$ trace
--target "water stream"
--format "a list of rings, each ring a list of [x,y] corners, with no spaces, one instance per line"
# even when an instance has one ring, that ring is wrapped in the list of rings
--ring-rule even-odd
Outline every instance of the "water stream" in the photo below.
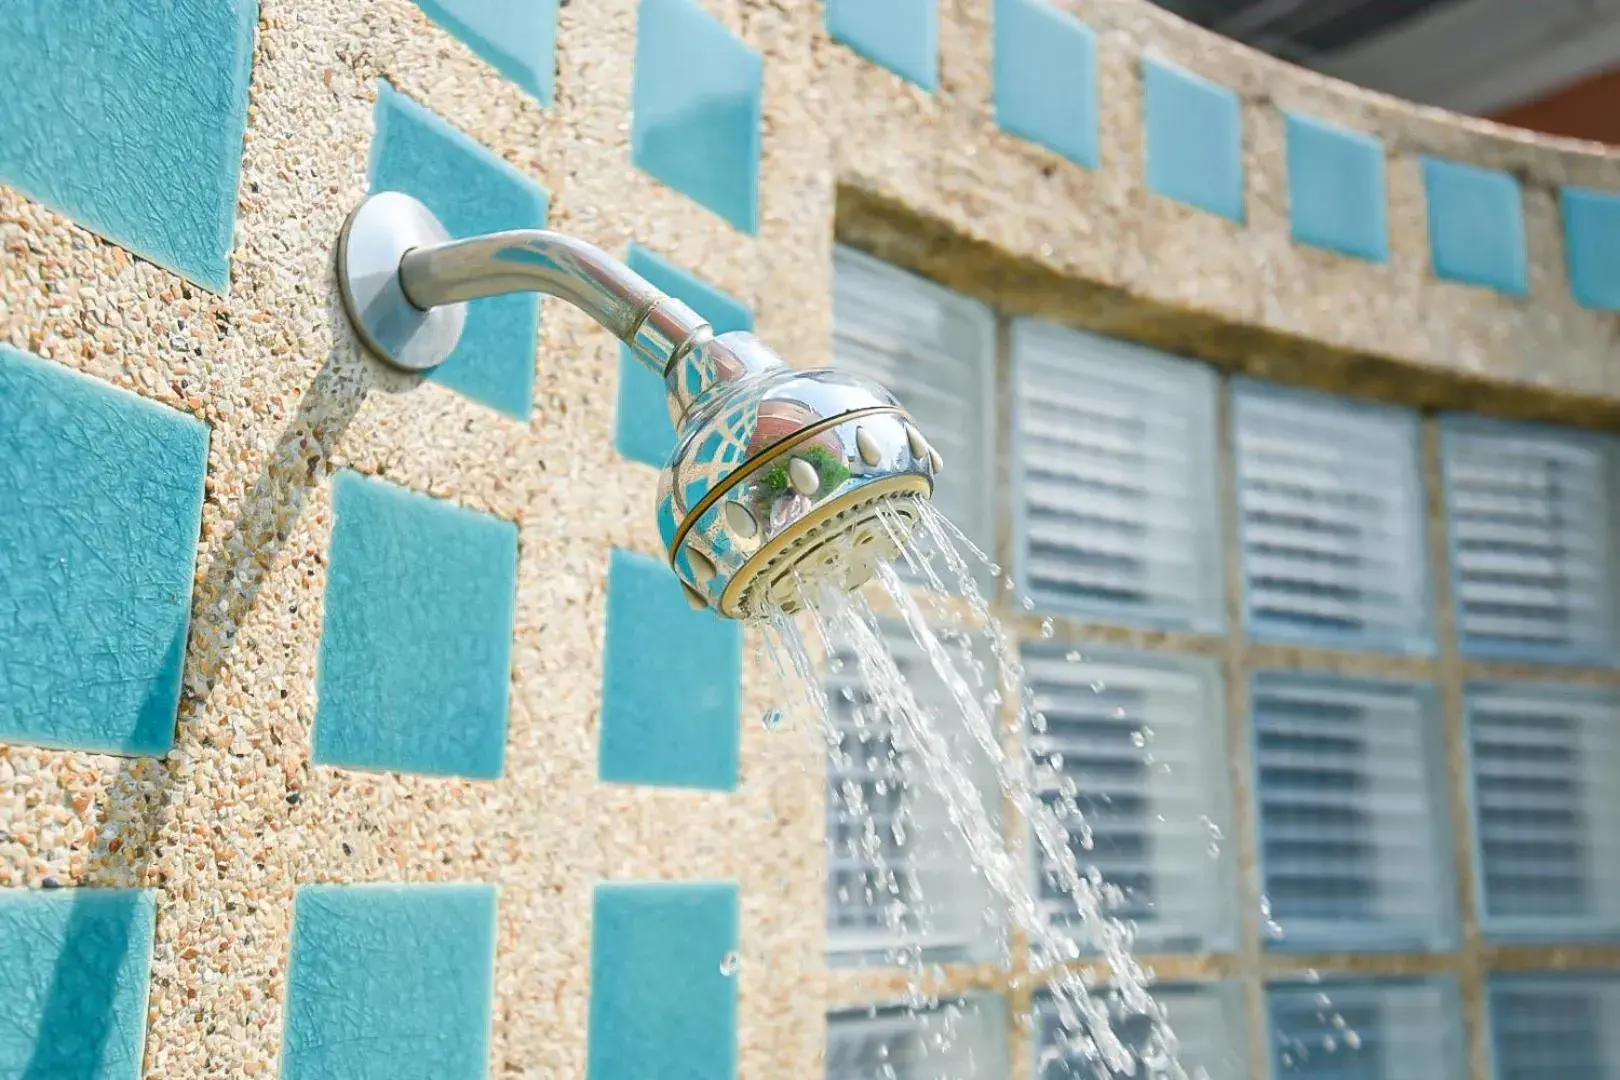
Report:
[[[945,816],[998,910],[998,923],[1028,943],[1031,971],[1046,991],[1061,1027],[1058,1056],[1095,1074],[1187,1080],[1165,1012],[1148,991],[1149,976],[1132,954],[1133,925],[1111,913],[1125,897],[1082,858],[1092,842],[1074,779],[1064,773],[1062,757],[1026,735],[1046,728],[1025,678],[1018,642],[995,615],[980,582],[997,580],[1001,571],[936,510],[924,504],[922,519],[911,535],[890,510],[884,524],[902,545],[902,565],[881,564],[873,584],[855,595],[800,581],[801,614],[770,619],[769,648],[805,693],[831,755],[858,776],[897,769],[907,787],[926,787],[943,805]],[[869,796],[863,784],[846,778],[832,795],[861,827],[829,857],[852,858],[863,868],[857,884],[869,906],[878,907],[893,941],[884,958],[910,972],[908,1006],[920,1010],[930,1004],[929,975],[924,963],[933,907],[916,877],[896,875],[888,853],[909,844],[907,814],[887,803],[878,814],[870,803],[889,794],[880,779]],[[971,759],[984,764],[1013,820],[1031,835],[1046,880],[1074,909],[1068,925],[1055,923],[1024,852],[1008,844],[999,815],[986,805]],[[944,692],[949,719],[921,698],[894,645],[897,635],[907,654],[919,656]],[[851,658],[865,691],[858,701],[848,687]],[[1108,969],[1106,994],[1086,969],[1099,963]],[[839,702],[824,689],[829,680],[846,684]],[[1135,1018],[1130,1040],[1121,1035],[1124,1017]],[[948,1023],[933,1039],[944,1052]],[[1002,738],[1011,723],[1019,736]]]

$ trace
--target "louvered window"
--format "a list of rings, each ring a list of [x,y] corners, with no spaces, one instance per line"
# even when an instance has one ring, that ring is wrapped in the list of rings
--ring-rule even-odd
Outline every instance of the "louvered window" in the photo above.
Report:
[[[1025,737],[1037,763],[1036,781],[1049,807],[1073,798],[1083,815],[1083,823],[1065,814],[1071,845],[1082,867],[1097,867],[1106,882],[1124,891],[1124,903],[1114,914],[1136,921],[1139,947],[1154,950],[1218,948],[1232,943],[1235,908],[1233,858],[1228,843],[1231,798],[1225,769],[1210,764],[1227,761],[1220,677],[1213,662],[1164,656],[1086,653],[1083,659],[1069,660],[1066,649],[1032,644],[1024,649],[1024,661],[1037,715]],[[1072,899],[1052,873],[1052,864],[1037,853],[1034,857],[1037,891],[1049,919],[1059,925],[1073,925],[1076,914]]]
[[[1468,706],[1477,839],[1480,855],[1484,926],[1493,937],[1537,939],[1571,939],[1620,933],[1620,716],[1620,693],[1552,683],[1487,683],[1469,687]]]
[[[1257,750],[1257,787],[1263,874],[1273,925],[1270,944],[1275,948],[1443,948],[1454,941],[1455,896],[1445,766],[1435,690],[1426,687],[1280,672],[1257,673],[1252,683],[1252,708]]]
[[[1258,639],[1421,653],[1434,650],[1419,450],[1419,423],[1416,413],[1240,381],[1233,393],[1234,446],[1238,478],[1238,513],[1250,633]]]
[[[828,1016],[827,1080],[999,1080],[1006,1076],[1006,1044],[1007,1008],[1003,999],[988,995],[975,995],[928,1009],[914,1010],[899,1007],[835,1012]]]
[[[1152,997],[1164,1010],[1177,1044],[1175,1059],[1190,1078],[1202,1076],[1210,1080],[1245,1080],[1250,1075],[1246,1042],[1247,1023],[1241,987],[1232,983],[1163,984],[1152,987]],[[1083,1050],[1084,1033],[1065,1033],[1050,997],[1042,993],[1035,998],[1034,1010],[1036,1023],[1035,1080],[1114,1080],[1115,1074]],[[1151,1038],[1152,1022],[1147,1015],[1131,1013],[1104,991],[1097,996],[1108,1002],[1114,1031],[1136,1055],[1136,1075],[1146,1077],[1166,1075],[1152,1067],[1163,1064],[1163,1054]]]
[[[849,248],[838,247],[835,254],[834,364],[886,386],[908,411],[945,462],[933,499],[936,506],[985,552],[994,549],[993,499],[996,483],[994,425],[996,413],[994,315],[987,306]]]
[[[1013,329],[1016,439],[1014,489],[1020,586],[1042,610],[1095,615],[1121,622],[1142,622],[1217,631],[1224,623],[1216,441],[1218,380],[1207,367],[1140,347],[1025,319]]]
[[[1428,980],[1329,981],[1275,985],[1268,993],[1275,1077],[1328,1080],[1464,1080],[1468,1073],[1456,984],[1448,980]]]
[[[991,898],[956,830],[950,824],[939,786],[923,774],[888,712],[875,706],[853,654],[844,654],[825,686],[840,741],[830,749],[826,803],[828,947],[835,963],[893,963],[895,948],[917,946],[931,959],[982,957],[995,947],[996,928],[985,921]],[[892,656],[960,766],[968,771],[983,795],[982,811],[996,820],[1000,808],[991,766],[968,738],[962,713],[904,627],[888,626],[884,629]],[[964,648],[953,635],[945,634],[953,650]]]
[[[1489,991],[1495,1080],[1602,1080],[1620,1075],[1620,975],[1499,976],[1490,980]]]
[[[1620,570],[1617,566],[1616,486],[1620,479],[1616,440],[1471,418],[1449,417],[1443,426],[1444,468],[1460,647],[1471,656],[1613,664],[1620,644]]]

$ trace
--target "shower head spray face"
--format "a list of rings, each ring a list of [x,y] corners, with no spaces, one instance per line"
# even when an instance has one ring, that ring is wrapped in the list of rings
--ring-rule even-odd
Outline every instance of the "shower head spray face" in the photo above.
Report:
[[[401,192],[374,193],[350,215],[337,242],[338,279],[346,314],[368,352],[401,369],[424,372],[446,359],[458,343],[468,300],[528,290],[558,297],[584,310],[623,341],[648,368],[663,377],[679,441],[661,477],[656,517],[668,556],[692,603],[732,618],[761,619],[800,608],[806,596],[828,586],[851,591],[871,578],[879,561],[897,557],[943,464],[903,409],[883,387],[837,370],[796,371],[751,334],[714,335],[703,319],[595,246],[549,231],[529,229],[452,241],[424,205]]]
[[[894,559],[931,492],[941,462],[904,410],[882,386],[837,370],[796,371],[749,334],[735,333],[701,345],[668,372],[672,411],[686,402],[677,420],[678,443],[660,479],[657,519],[671,563],[695,600],[729,617],[754,620],[799,609],[805,596],[827,585],[850,591],[869,581],[879,560]],[[683,394],[680,384],[694,366],[712,370],[720,353],[735,371],[693,396]]]

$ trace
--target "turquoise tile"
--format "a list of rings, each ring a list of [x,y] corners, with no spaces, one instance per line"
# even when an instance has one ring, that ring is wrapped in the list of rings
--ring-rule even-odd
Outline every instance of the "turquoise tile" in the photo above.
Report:
[[[696,0],[640,0],[633,98],[632,161],[637,167],[704,206],[746,233],[756,233],[758,226],[763,64],[760,54],[738,38]]]
[[[1574,296],[1583,306],[1603,310],[1620,311],[1620,193],[1566,186],[1562,192],[1562,199],[1568,266]]]
[[[627,458],[654,466],[663,466],[675,443],[675,433],[666,405],[664,384],[625,348],[621,348],[616,436],[617,449]],[[634,243],[629,251],[629,266],[660,290],[684,302],[711,324],[716,334],[753,329],[753,312],[738,299]]]
[[[737,984],[747,973],[738,967],[727,973],[727,957],[738,949],[738,890],[734,883],[600,883],[596,888],[593,914],[587,1080],[645,1080],[653,1076],[684,1080],[735,1080],[737,1068]]]
[[[930,92],[937,89],[938,33],[937,0],[826,0],[825,14],[827,31],[834,41],[848,46],[861,55]]]
[[[379,87],[371,168],[372,191],[394,190],[410,194],[428,206],[453,236],[462,237],[501,230],[544,227],[547,217],[549,193],[500,158],[413,101],[384,84]],[[538,337],[539,296],[523,293],[472,301],[462,338],[452,355],[428,377],[517,419],[527,419],[531,412]]]
[[[146,755],[162,754],[171,747],[180,695],[207,463],[208,428],[197,419],[0,344],[0,735],[0,739],[75,749]]]
[[[1443,279],[1491,288],[1520,297],[1528,292],[1526,236],[1521,191],[1517,180],[1509,173],[1426,156],[1423,165],[1427,196],[1431,257],[1436,275]]]
[[[314,760],[319,764],[496,779],[503,771],[519,533],[513,523],[345,471],[334,478],[334,516],[317,683],[318,705],[314,723]]]
[[[1241,106],[1236,92],[1162,61],[1143,59],[1147,183],[1150,191],[1241,223],[1245,220],[1245,204]]]
[[[0,107],[0,180],[53,207],[114,242],[215,292],[227,292],[257,11],[254,0],[181,0],[133,4],[120,0],[22,1],[0,3],[0,64],[5,90]]]
[[[1374,262],[1388,262],[1389,252],[1384,153],[1383,143],[1374,137],[1294,113],[1285,113],[1292,236],[1295,241]]]
[[[739,756],[741,634],[736,622],[690,608],[678,580],[665,562],[616,549],[612,554],[608,587],[598,775],[603,781],[730,791],[736,788]]]
[[[154,894],[142,890],[94,889],[40,891],[4,889],[0,891],[0,1029],[0,1076],[20,1080],[137,1080],[141,1075],[155,911]]]
[[[997,0],[994,17],[994,69],[996,118],[1000,127],[1009,133],[1044,146],[1086,167],[1097,168],[1100,160],[1096,32],[1075,17],[1042,0]]]
[[[543,103],[552,104],[553,93],[558,0],[414,0],[431,19],[452,32],[495,69]]]
[[[488,1075],[497,917],[497,889],[486,885],[302,886],[296,893],[287,978],[281,1079],[292,1080],[481,1080]]]

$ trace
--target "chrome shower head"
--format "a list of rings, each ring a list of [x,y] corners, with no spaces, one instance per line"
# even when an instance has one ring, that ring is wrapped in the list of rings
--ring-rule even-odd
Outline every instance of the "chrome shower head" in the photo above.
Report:
[[[346,221],[338,246],[339,280],[346,312],[368,350],[396,366],[420,372],[445,360],[459,340],[465,300],[529,290],[558,296],[583,309],[632,347],[641,362],[662,376],[678,442],[661,475],[656,516],[668,559],[694,604],[736,619],[758,619],[799,609],[807,594],[827,585],[853,591],[872,577],[879,560],[896,558],[943,464],[902,407],[878,384],[832,369],[796,371],[750,333],[715,335],[698,316],[595,247],[555,233],[524,230],[453,242],[419,201],[387,191],[368,198]]]
[[[672,412],[677,414],[678,443],[660,478],[657,523],[672,565],[695,599],[730,617],[749,619],[798,610],[806,593],[828,584],[851,591],[872,578],[878,560],[893,559],[931,492],[941,461],[895,399],[875,383],[832,369],[801,371],[791,368],[751,334],[734,333],[707,340],[676,360],[666,377]],[[693,398],[683,392],[718,365],[730,371]]]

